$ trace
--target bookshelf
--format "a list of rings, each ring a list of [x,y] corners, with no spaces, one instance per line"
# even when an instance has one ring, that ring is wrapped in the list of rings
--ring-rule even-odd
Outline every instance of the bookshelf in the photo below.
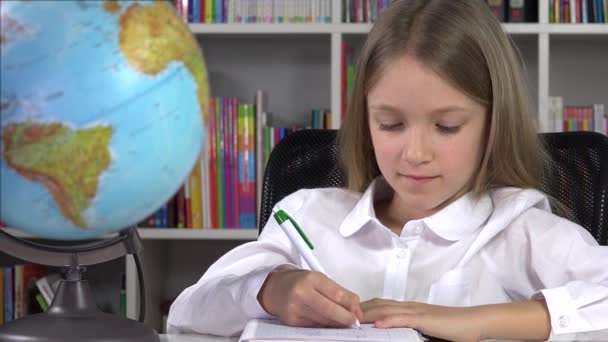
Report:
[[[267,95],[266,109],[271,113],[274,125],[309,125],[311,108],[329,108],[332,112],[333,128],[339,128],[341,112],[341,48],[343,41],[358,47],[372,26],[368,24],[340,24],[341,0],[332,0],[333,14],[331,24],[190,24],[190,28],[203,48],[207,64],[213,96],[235,96],[245,101],[253,101],[256,89],[263,89]],[[550,131],[552,126],[547,110],[549,96],[562,95],[565,103],[578,104],[603,103],[608,107],[608,24],[549,24],[549,0],[539,0],[539,23],[504,23],[503,28],[513,39],[520,52],[532,101],[537,117],[540,131]],[[211,264],[230,249],[257,238],[257,230],[221,229],[152,229],[140,228],[139,232],[144,244],[143,264],[146,280],[146,324],[160,331],[162,324],[162,317],[159,307],[162,300],[176,296],[186,287],[194,284]],[[137,278],[135,265],[128,257],[125,263],[119,264],[113,272],[126,272],[127,317],[136,318],[138,307]],[[20,237],[30,238],[17,231],[9,229],[10,233]],[[118,293],[119,283],[114,288]]]

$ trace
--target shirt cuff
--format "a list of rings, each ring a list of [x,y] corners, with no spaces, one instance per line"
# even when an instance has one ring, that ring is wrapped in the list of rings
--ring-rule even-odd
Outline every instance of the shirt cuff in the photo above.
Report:
[[[551,335],[548,341],[561,341],[564,336],[559,335],[589,331],[593,330],[589,322],[577,312],[578,307],[570,295],[567,288],[562,286],[555,288],[542,290],[538,297],[545,299],[550,316],[551,324]],[[568,341],[572,338],[570,334]]]
[[[265,319],[272,318],[273,316],[266,312],[258,301],[257,297],[260,290],[270,272],[279,269],[298,269],[298,267],[292,264],[282,264],[269,268],[267,267],[251,272],[246,281],[244,282],[243,289],[240,300],[243,310],[247,317]]]

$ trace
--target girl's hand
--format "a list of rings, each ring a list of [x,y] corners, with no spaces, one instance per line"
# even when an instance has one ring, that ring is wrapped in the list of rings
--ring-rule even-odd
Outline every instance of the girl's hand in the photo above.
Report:
[[[282,321],[290,326],[309,327],[346,327],[352,325],[356,319],[362,317],[362,312],[359,303],[359,297],[355,294],[337,284],[322,273],[304,270],[275,270],[269,274],[257,297],[262,307],[270,314],[276,316]]]
[[[452,341],[479,341],[481,336],[480,320],[475,315],[475,309],[468,307],[450,307],[433,305],[415,302],[403,302],[391,300],[379,299],[374,299],[361,303],[361,308],[363,311],[363,322],[373,322],[377,328],[407,327],[415,329],[426,335]]]

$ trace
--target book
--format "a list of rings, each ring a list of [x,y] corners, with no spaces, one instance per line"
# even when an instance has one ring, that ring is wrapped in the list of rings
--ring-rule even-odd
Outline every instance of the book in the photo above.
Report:
[[[57,273],[51,273],[36,280],[35,284],[41,294],[47,305],[51,305],[55,293],[59,284],[62,279],[61,275]]]
[[[550,96],[548,100],[549,102],[549,110],[550,130],[557,132],[561,132],[563,128],[563,98],[560,96]]]
[[[488,4],[493,15],[501,22],[506,22],[507,20],[507,16],[506,1],[504,0],[486,0]]]
[[[604,108],[604,104],[594,104],[593,107],[594,119],[593,117],[594,125],[594,131],[600,133],[604,134],[608,134],[606,131],[606,120]]]
[[[409,328],[398,328],[382,329],[374,328],[372,324],[362,324],[360,328],[312,328],[290,327],[276,320],[253,319],[247,323],[239,339],[239,342],[259,342],[280,341],[284,342],[297,341],[327,341],[338,342],[355,341],[378,342],[390,342],[394,341],[405,342],[414,342],[423,341],[423,339],[417,331]]]
[[[265,123],[262,118],[266,108],[267,99],[264,92],[261,90],[257,90],[255,97],[255,133],[256,143],[254,151],[256,163],[256,175],[262,177],[264,173],[265,162],[263,154],[261,152],[263,149],[263,141],[264,143],[263,135]],[[262,182],[258,180],[256,188],[256,212],[260,212],[261,204],[262,186]]]
[[[30,290],[36,287],[36,281],[46,276],[47,272],[47,267],[43,265],[31,264],[23,264],[14,266],[14,286],[13,290],[14,300],[14,307],[13,318],[16,319],[23,317],[30,314],[30,303],[32,298],[29,294],[33,291]],[[38,306],[34,306],[35,309]],[[33,297],[35,300],[35,295]]]
[[[534,0],[509,0],[509,11],[507,16],[509,22],[538,22],[538,1]]]
[[[13,267],[6,267],[3,272],[4,290],[3,296],[4,308],[4,323],[10,322],[14,319],[13,314]]]

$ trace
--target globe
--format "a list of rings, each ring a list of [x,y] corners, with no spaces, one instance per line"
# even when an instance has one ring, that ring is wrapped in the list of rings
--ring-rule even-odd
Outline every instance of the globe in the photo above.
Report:
[[[202,52],[196,40],[170,3],[159,1],[4,1],[0,2],[1,24],[0,47],[0,222],[41,238],[60,240],[76,240],[96,237],[132,226],[151,214],[175,193],[190,173],[203,148],[208,101],[208,79]]]

